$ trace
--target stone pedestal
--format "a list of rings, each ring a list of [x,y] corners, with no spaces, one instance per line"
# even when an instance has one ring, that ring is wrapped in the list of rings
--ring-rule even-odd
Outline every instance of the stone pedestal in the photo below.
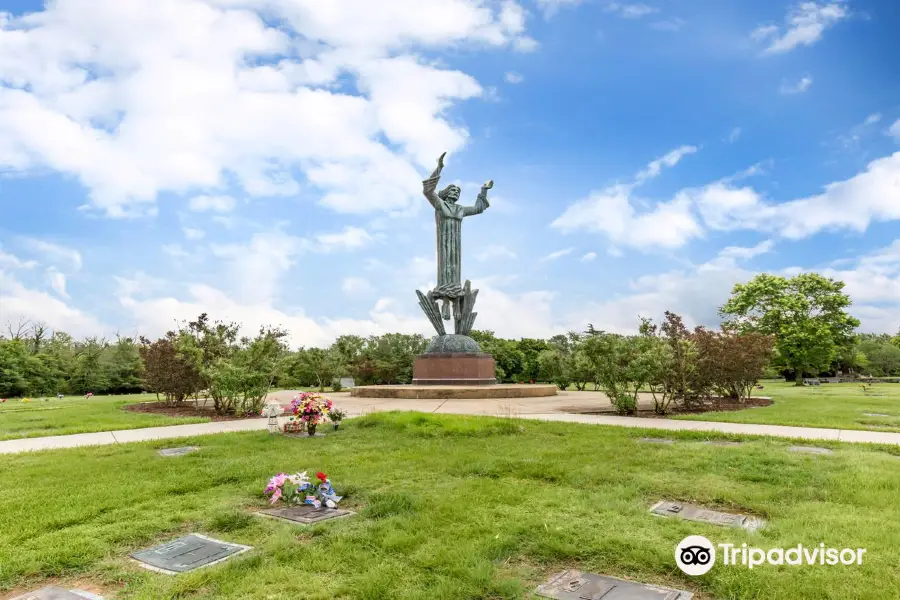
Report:
[[[419,356],[414,360],[412,385],[496,385],[495,372],[495,361],[490,354],[479,352],[427,353]]]

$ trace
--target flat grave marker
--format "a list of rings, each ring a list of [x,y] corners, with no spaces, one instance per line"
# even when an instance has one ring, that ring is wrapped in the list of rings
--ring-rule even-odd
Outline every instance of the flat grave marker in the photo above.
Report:
[[[143,567],[154,571],[172,575],[189,571],[219,563],[253,548],[248,546],[221,541],[198,534],[191,534],[170,541],[165,544],[131,554],[131,557]]]
[[[167,448],[158,450],[159,455],[168,457],[173,456],[182,456],[191,452],[200,450],[200,447],[196,446],[189,446],[187,447]]]
[[[554,576],[536,589],[537,596],[559,600],[689,600],[694,596],[690,592],[624,580],[607,576],[573,570],[569,570]]]
[[[355,515],[357,513],[347,510],[338,508],[334,509],[326,507],[316,508],[311,505],[296,505],[263,510],[256,513],[258,515],[286,521],[297,524],[308,525],[331,519]]]
[[[787,449],[792,452],[800,453],[815,454],[820,455],[833,454],[833,451],[831,449],[819,447],[809,446],[791,446]]]
[[[890,417],[893,416],[885,413],[874,413],[866,412],[862,415],[869,417]]]
[[[651,513],[657,516],[681,518],[687,520],[723,526],[742,528],[751,531],[755,531],[765,525],[765,520],[760,518],[742,514],[730,513],[707,509],[701,506],[688,503],[667,501],[659,502],[650,509]]]
[[[637,442],[644,443],[667,444],[674,444],[674,440],[666,438],[650,437],[641,437],[643,438],[638,438]]]
[[[48,586],[13,598],[10,600],[103,600],[102,597],[86,591],[73,589],[69,590],[55,586]]]
[[[731,447],[738,446],[742,445],[742,442],[733,441],[717,440],[712,440],[708,441],[705,441],[704,444],[725,447]]]

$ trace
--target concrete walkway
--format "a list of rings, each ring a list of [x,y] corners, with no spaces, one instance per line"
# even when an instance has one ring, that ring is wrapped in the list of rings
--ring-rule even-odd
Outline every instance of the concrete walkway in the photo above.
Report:
[[[562,413],[523,413],[513,410],[502,410],[492,413],[474,413],[508,416],[513,418],[674,431],[700,431],[747,435],[754,435],[861,443],[900,445],[900,433],[752,424],[641,418],[604,415],[593,415]],[[0,441],[0,454],[6,454],[40,450],[116,444],[145,441],[180,438],[231,432],[266,430],[268,420],[261,418],[114,431]],[[394,401],[374,404],[361,411],[348,412],[350,417],[385,410],[415,410],[423,412],[442,413],[461,412],[451,410],[439,401]],[[428,406],[417,406],[421,403]]]

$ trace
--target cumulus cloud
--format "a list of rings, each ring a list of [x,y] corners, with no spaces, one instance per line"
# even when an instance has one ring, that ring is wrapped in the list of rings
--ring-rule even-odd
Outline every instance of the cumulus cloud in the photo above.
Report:
[[[659,12],[658,9],[641,3],[622,3],[613,1],[607,4],[605,10],[626,19],[638,19]]]
[[[0,269],[31,269],[37,266],[38,262],[35,260],[23,260],[12,254],[7,253],[0,249]]]
[[[524,81],[524,77],[522,74],[512,71],[508,71],[510,72],[506,72],[504,77],[506,82],[513,84],[517,84]]]
[[[93,316],[44,291],[28,287],[19,281],[8,272],[0,268],[0,305],[4,319],[13,322],[24,320],[44,323],[53,330],[65,331],[75,336],[103,335],[108,332],[108,328],[102,324]],[[63,298],[65,290],[63,286]]]
[[[416,51],[464,44],[526,51],[537,45],[525,32],[526,11],[513,0],[487,6],[478,0],[400,0],[374,4],[365,0],[333,0],[325,11],[316,0],[161,0],[151,3],[134,0],[69,0],[47,4],[43,11],[0,19],[0,80],[0,168],[17,171],[49,169],[74,177],[88,189],[90,206],[114,217],[153,214],[156,197],[164,191],[191,196],[191,209],[227,211],[235,205],[222,193],[233,183],[250,196],[295,194],[305,185],[322,193],[324,205],[346,213],[404,209],[416,195],[417,165],[429,165],[439,151],[460,149],[469,135],[445,114],[456,102],[481,95],[481,86],[469,75],[428,62]]]
[[[556,260],[571,253],[575,248],[567,248],[559,250],[549,253],[540,259],[541,262],[547,262]]]
[[[899,144],[900,142],[900,119],[899,119],[893,123],[887,131],[888,135],[892,136]]]
[[[51,263],[58,268],[69,271],[78,271],[82,268],[83,260],[80,252],[67,246],[39,239],[31,238],[26,238],[23,242],[25,247],[32,252],[39,255],[47,262]]]
[[[828,3],[811,1],[803,2],[791,8],[785,19],[785,24],[781,26],[770,24],[758,26],[751,34],[751,39],[757,42],[766,44],[763,54],[770,55],[786,53],[801,45],[810,46],[821,39],[825,30],[849,16],[849,12],[843,0]]]
[[[584,262],[589,262],[595,260],[597,257],[597,253],[592,251],[587,253],[586,253],[581,257],[581,261]]]
[[[199,195],[190,198],[188,205],[191,210],[198,212],[208,211],[221,212],[230,212],[236,205],[236,200],[232,197],[225,195]]]
[[[505,246],[497,244],[489,244],[481,251],[475,255],[476,260],[483,262],[494,259],[513,259],[517,258],[517,254]]]
[[[652,209],[642,212],[635,207],[634,190],[647,181],[659,176],[664,168],[673,168],[686,156],[696,153],[698,149],[694,146],[684,145],[649,163],[646,168],[637,173],[633,182],[629,184],[616,184],[599,191],[592,192],[588,197],[572,204],[556,219],[552,222],[551,226],[564,232],[583,230],[604,233],[613,244],[638,248],[681,248],[689,239],[702,235],[702,229],[693,216],[691,202],[677,198],[671,201],[658,203]]]
[[[783,82],[780,87],[779,90],[782,95],[793,95],[802,93],[806,91],[811,87],[813,80],[810,76],[804,76],[794,83]]]
[[[689,202],[696,205],[706,225],[712,229],[721,230],[751,229],[775,234],[792,239],[801,239],[823,231],[848,230],[863,232],[874,221],[890,221],[900,219],[900,152],[870,162],[864,171],[848,179],[828,184],[821,193],[780,203],[769,201],[750,186],[737,186],[730,183],[718,182],[696,189],[683,190],[676,195],[676,201]]]

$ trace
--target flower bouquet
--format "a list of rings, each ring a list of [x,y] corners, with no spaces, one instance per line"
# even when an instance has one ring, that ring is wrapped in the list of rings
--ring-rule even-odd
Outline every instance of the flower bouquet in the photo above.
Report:
[[[311,482],[306,472],[289,475],[281,473],[271,478],[264,491],[264,495],[269,497],[270,503],[274,504],[281,500],[290,504],[306,504],[320,509],[323,503],[329,508],[336,508],[342,497],[336,495],[330,481],[324,473],[318,472],[316,476],[320,483],[316,486]]]
[[[329,417],[332,422],[334,430],[338,429],[342,420],[344,419],[346,415],[344,411],[340,409],[334,409],[330,410]]]
[[[293,398],[290,406],[291,412],[294,416],[298,417],[303,424],[305,424],[307,431],[310,436],[315,435],[317,425],[327,419],[333,405],[330,399],[318,393],[312,392],[305,392]]]

